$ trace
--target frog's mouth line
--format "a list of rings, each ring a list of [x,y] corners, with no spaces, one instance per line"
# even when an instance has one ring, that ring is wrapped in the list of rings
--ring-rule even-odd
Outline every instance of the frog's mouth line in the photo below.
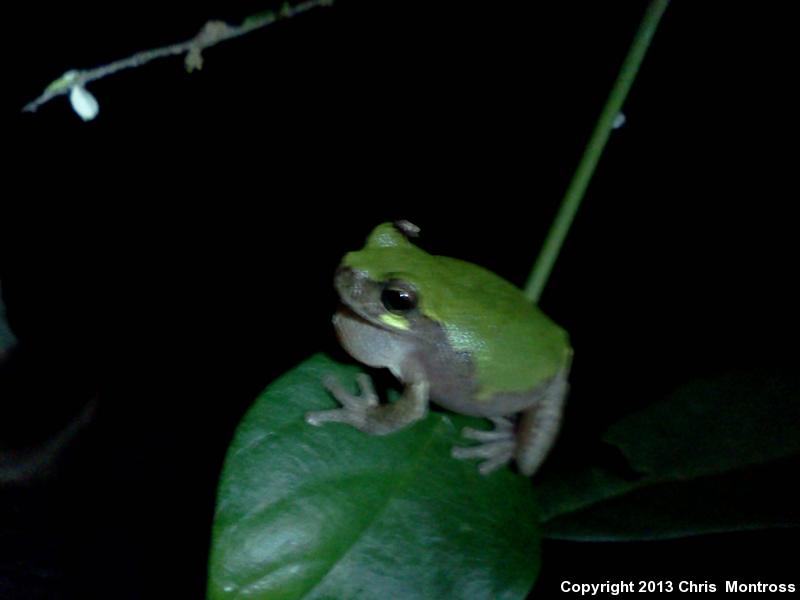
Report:
[[[340,301],[336,311],[336,316],[346,319],[354,320],[361,323],[374,327],[388,331],[394,331],[386,325],[376,320],[372,320],[342,300]]]
[[[372,324],[372,322],[349,305],[344,301],[340,301],[337,307],[336,314],[342,317],[355,320],[369,324]]]

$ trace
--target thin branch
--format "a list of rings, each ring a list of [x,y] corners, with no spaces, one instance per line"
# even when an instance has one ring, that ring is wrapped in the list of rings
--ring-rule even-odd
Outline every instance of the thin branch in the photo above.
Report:
[[[103,78],[125,69],[140,67],[156,59],[185,54],[185,64],[188,71],[202,68],[202,51],[221,42],[241,36],[321,6],[331,6],[334,0],[307,0],[293,6],[287,3],[277,12],[268,11],[246,18],[241,25],[235,26],[219,21],[208,21],[194,38],[184,42],[139,52],[129,57],[93,69],[80,71],[74,70],[69,71],[50,84],[40,96],[23,107],[22,112],[34,112],[41,106],[56,97],[69,93],[73,87],[82,87],[89,82]]]
[[[621,124],[620,111],[645,55],[662,16],[670,0],[652,0],[646,9],[641,23],[585,150],[583,156],[563,198],[559,211],[552,225],[525,287],[525,295],[537,304],[574,217],[582,200],[610,134],[616,123]]]

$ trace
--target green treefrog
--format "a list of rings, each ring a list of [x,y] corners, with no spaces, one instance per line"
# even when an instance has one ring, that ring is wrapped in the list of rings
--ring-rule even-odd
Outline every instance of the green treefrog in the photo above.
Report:
[[[394,403],[380,403],[367,374],[359,375],[360,396],[351,394],[331,377],[323,382],[342,408],[308,413],[305,420],[314,426],[331,421],[349,424],[371,435],[388,434],[426,417],[429,400],[457,413],[489,418],[495,426],[492,430],[463,429],[462,435],[480,444],[452,449],[453,457],[483,459],[477,470],[485,475],[514,460],[521,474],[533,475],[554,442],[562,416],[572,352],[567,334],[529,301],[518,287],[478,265],[448,257],[430,255],[409,241],[419,230],[408,222],[381,224],[372,231],[363,249],[346,254],[337,270],[334,283],[342,303],[332,319],[341,345],[357,360],[369,366],[388,368],[405,386],[401,397]]]

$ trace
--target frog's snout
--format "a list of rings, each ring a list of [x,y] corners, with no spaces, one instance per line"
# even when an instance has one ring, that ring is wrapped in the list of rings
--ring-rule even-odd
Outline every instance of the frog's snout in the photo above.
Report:
[[[356,278],[352,268],[344,265],[337,266],[334,276],[334,285],[340,296],[347,293],[347,291],[353,289]]]

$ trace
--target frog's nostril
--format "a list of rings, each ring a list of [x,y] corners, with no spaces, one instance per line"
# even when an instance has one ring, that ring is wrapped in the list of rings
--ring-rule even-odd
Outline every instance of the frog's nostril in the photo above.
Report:
[[[357,289],[359,288],[356,274],[352,268],[345,266],[341,266],[336,269],[334,280],[334,286],[341,298],[351,298],[355,295],[357,295]]]

